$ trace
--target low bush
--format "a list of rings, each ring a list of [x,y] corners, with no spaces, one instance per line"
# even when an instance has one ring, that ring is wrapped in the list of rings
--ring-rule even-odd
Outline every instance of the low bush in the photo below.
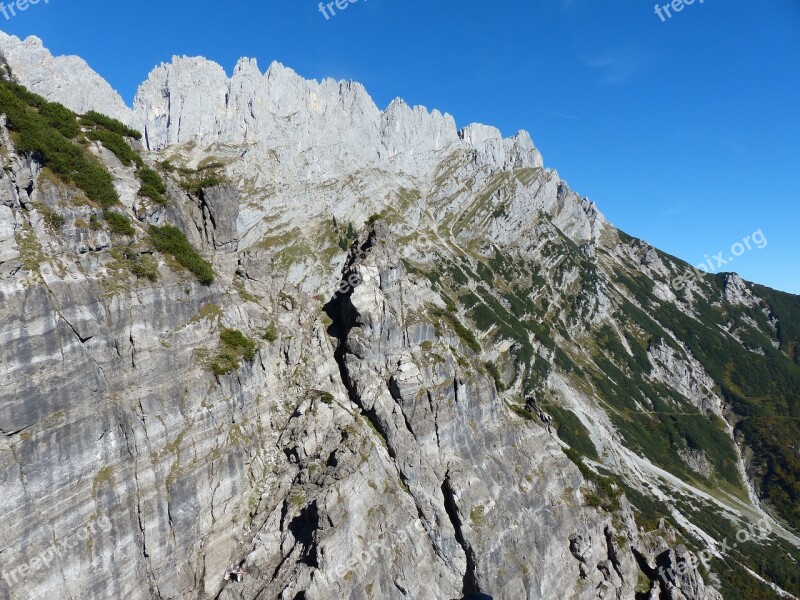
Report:
[[[66,138],[73,138],[79,135],[80,131],[75,114],[61,104],[49,102],[40,107],[39,113],[46,121],[48,125],[54,128]]]
[[[164,195],[166,192],[166,186],[160,175],[152,169],[146,166],[142,166],[137,172],[137,177],[139,178],[141,185],[139,193],[143,196],[147,197],[162,205],[166,204],[166,199]]]
[[[123,252],[123,256],[128,267],[132,274],[141,279],[146,279],[152,282],[157,281],[159,276],[157,263],[152,256],[146,255],[142,255],[130,248],[126,248]]]
[[[94,111],[90,111],[80,117],[80,124],[86,126],[98,126],[124,137],[130,137],[138,140],[142,138],[141,133],[125,125],[120,121]]]
[[[156,250],[174,257],[176,261],[195,275],[202,284],[209,285],[214,281],[215,276],[211,264],[203,259],[181,231],[174,226],[166,225],[161,227],[155,226],[150,227],[149,234]]]
[[[104,218],[107,223],[112,234],[115,234],[129,236],[134,236],[136,232],[129,219],[124,215],[115,211],[106,211],[104,214]]]
[[[143,162],[141,158],[125,140],[122,136],[114,132],[98,128],[87,132],[86,135],[89,139],[100,142],[106,148],[110,151],[127,167],[134,163],[138,166],[142,166]]]

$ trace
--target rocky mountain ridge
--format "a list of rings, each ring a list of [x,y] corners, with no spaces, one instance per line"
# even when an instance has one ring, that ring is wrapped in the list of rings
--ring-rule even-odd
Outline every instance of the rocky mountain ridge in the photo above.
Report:
[[[798,366],[797,299],[729,276],[702,278],[677,291],[669,283],[689,266],[612,228],[592,203],[576,194],[543,161],[526,133],[504,140],[494,128],[475,124],[458,132],[452,117],[395,101],[382,113],[358,83],[308,82],[276,63],[263,75],[252,60],[240,60],[231,78],[207,59],[180,58],[156,68],[140,89],[132,110],[81,60],[51,57],[39,41],[0,36],[9,78],[83,115],[80,119],[4,82],[0,197],[0,503],[8,517],[0,539],[0,597],[181,598],[460,598],[482,593],[498,599],[798,597],[799,554],[792,508],[793,438]],[[56,150],[104,167],[116,197],[103,206],[59,165]],[[765,528],[771,533],[732,550],[723,540]],[[46,129],[48,143],[38,147],[27,126]],[[241,583],[226,576],[241,565],[247,573]],[[123,122],[85,116],[93,110]]]

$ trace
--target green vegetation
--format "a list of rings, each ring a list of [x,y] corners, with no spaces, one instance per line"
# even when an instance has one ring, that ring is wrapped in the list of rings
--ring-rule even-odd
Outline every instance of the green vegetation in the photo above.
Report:
[[[597,508],[600,508],[607,512],[614,512],[620,510],[620,498],[622,494],[621,490],[614,478],[610,476],[600,475],[586,465],[580,453],[573,448],[567,448],[563,450],[567,456],[578,468],[585,479],[593,484],[594,490],[584,494],[587,505]]]
[[[357,233],[352,223],[348,223],[347,227],[343,231],[334,216],[333,221],[333,230],[337,240],[337,244],[340,249],[347,252],[357,237]]]
[[[55,230],[61,229],[65,224],[66,220],[63,216],[48,207],[42,207],[41,210],[42,215],[45,222],[49,227]]]
[[[96,128],[86,132],[86,137],[91,140],[98,141],[118,158],[123,165],[128,166],[135,164],[138,166],[144,165],[142,159],[125,140],[121,135],[104,129]]]
[[[497,366],[492,362],[488,361],[483,364],[495,383],[495,386],[499,392],[505,391],[506,387],[504,383],[500,372]]]
[[[232,372],[236,370],[240,367],[240,360],[251,362],[255,359],[257,346],[254,340],[250,339],[241,332],[233,329],[224,329],[220,334],[221,347],[216,357],[211,361],[210,366],[213,373],[217,376],[221,376]]]
[[[45,102],[40,105],[39,112],[40,116],[44,118],[48,125],[56,130],[63,136],[68,139],[76,138],[81,132],[74,113],[59,103]]]
[[[139,194],[163,205],[167,204],[165,196],[166,186],[158,173],[145,165],[138,153],[130,146],[124,137],[132,137],[138,139],[142,136],[134,130],[128,128],[121,123],[97,113],[87,113],[81,120],[81,124],[91,128],[86,133],[86,137],[94,141],[98,141],[118,158],[122,164],[126,166],[135,165],[137,177],[141,183]]]
[[[185,190],[191,193],[198,193],[203,189],[213,187],[221,184],[222,180],[214,175],[206,177],[199,180],[181,181],[181,187]]]
[[[175,172],[178,168],[174,165],[168,160],[163,160],[158,163],[158,166],[165,171],[171,173]]]
[[[157,281],[159,276],[157,263],[151,256],[143,255],[130,251],[126,250],[126,257],[129,261],[129,267],[132,273],[139,279],[146,279],[152,282]]]
[[[267,328],[262,335],[262,338],[271,343],[276,341],[278,338],[278,333],[277,329],[274,324],[270,324]]]
[[[139,279],[146,279],[152,282],[158,281],[158,266],[154,258],[148,254],[143,254],[131,247],[126,247],[123,249],[116,248],[111,250],[111,255],[117,259],[117,268],[127,269],[129,271]]]
[[[654,314],[652,318],[632,305],[626,305],[622,317],[646,332],[654,343],[665,342],[682,354],[663,330],[673,331],[720,387],[723,398],[735,414],[735,431],[753,452],[754,469],[762,496],[791,527],[800,528],[800,462],[794,449],[800,433],[800,360],[800,297],[753,285],[753,291],[764,299],[778,322],[774,338],[766,316],[759,307],[732,306],[720,300],[726,275],[705,276],[697,283],[709,300],[695,298],[691,307],[698,317],[689,316],[672,303],[659,301],[652,292],[652,284],[646,277],[617,273],[617,282],[625,287]],[[735,458],[728,436],[718,426],[710,427],[708,420],[683,404],[676,405],[663,390],[647,389],[638,377],[633,387],[645,392],[652,401],[657,396],[652,409],[671,413],[647,421],[616,418],[615,423],[623,426],[625,439],[637,438],[642,446],[649,445],[648,458],[662,454],[661,465],[676,446],[702,449],[723,477],[731,482],[738,481],[733,464]],[[643,397],[622,382],[619,369],[614,373],[606,372],[615,382],[599,383],[603,394],[615,406],[627,409],[625,399]],[[663,261],[680,271],[691,268],[685,263],[659,252]],[[621,362],[616,354],[611,358],[633,369],[630,359]],[[722,333],[733,329],[742,342]],[[622,243],[634,243],[633,238],[625,237]],[[675,472],[676,464],[664,467]],[[777,339],[779,350],[771,344]],[[604,372],[607,367],[596,361]]]
[[[93,482],[92,493],[93,497],[97,498],[98,489],[104,484],[108,485],[112,488],[116,488],[116,483],[112,465],[108,465],[100,469],[96,475]]]
[[[104,211],[104,220],[108,223],[111,233],[126,236],[134,236],[136,232],[129,219],[124,215],[115,211]]]
[[[367,227],[371,227],[377,221],[386,218],[380,213],[377,213],[370,215],[366,222]]]
[[[553,425],[560,439],[566,443],[581,455],[596,460],[600,459],[596,447],[592,441],[588,430],[574,413],[551,402],[543,407],[554,419]]]
[[[140,194],[151,199],[157,203],[163,205],[167,204],[164,195],[166,192],[166,186],[160,175],[152,169],[146,166],[138,168],[137,175],[141,183]]]
[[[438,319],[455,332],[465,345],[475,353],[479,353],[481,349],[480,345],[472,332],[462,324],[452,312],[440,309],[437,307],[431,307],[431,314]]]
[[[142,138],[141,133],[133,129],[128,127],[119,121],[107,116],[94,111],[90,111],[80,117],[80,124],[86,126],[98,126],[112,133],[125,137],[130,137],[138,140]]]
[[[0,113],[6,114],[9,129],[13,132],[16,149],[21,153],[32,153],[62,181],[78,186],[90,200],[105,208],[115,205],[118,201],[112,178],[103,166],[82,147],[71,139],[76,132],[75,115],[65,108],[55,106],[18,85],[5,81],[0,81]]]
[[[171,256],[181,265],[193,273],[202,284],[209,285],[214,281],[215,276],[211,264],[202,258],[180,230],[173,226],[167,225],[161,227],[151,226],[149,230],[149,234],[156,250]]]
[[[761,473],[761,490],[774,508],[794,527],[800,526],[800,462],[793,448],[800,433],[797,416],[800,412],[800,366],[774,347],[763,337],[742,335],[745,341],[760,348],[764,355],[749,351],[733,339],[719,334],[721,326],[729,319],[745,330],[749,328],[743,318],[728,307],[728,314],[723,318],[710,305],[700,304],[702,323],[687,316],[673,306],[663,304],[658,309],[659,320],[675,332],[687,345],[693,354],[720,385],[727,404],[742,418],[736,426],[753,452],[757,471]],[[792,298],[786,293],[786,301],[791,303]]]

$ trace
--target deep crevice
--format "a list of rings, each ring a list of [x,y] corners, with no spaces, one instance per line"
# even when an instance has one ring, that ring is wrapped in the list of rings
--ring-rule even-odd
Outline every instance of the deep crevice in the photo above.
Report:
[[[450,521],[454,529],[456,540],[462,548],[466,556],[466,571],[463,578],[463,585],[462,594],[465,596],[482,593],[477,580],[475,557],[474,552],[470,544],[468,544],[464,536],[461,522],[458,516],[457,504],[455,500],[455,494],[447,474],[442,484],[441,489],[444,499],[444,507]]]

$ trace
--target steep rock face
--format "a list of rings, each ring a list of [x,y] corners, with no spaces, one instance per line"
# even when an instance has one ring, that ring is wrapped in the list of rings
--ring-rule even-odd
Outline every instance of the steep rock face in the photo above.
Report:
[[[461,367],[460,353],[470,353],[457,338],[438,339],[431,324],[417,319],[426,311],[425,303],[438,301],[428,288],[410,283],[387,230],[379,222],[358,248],[367,256],[345,268],[343,280],[360,282],[351,292],[334,303],[341,339],[339,359],[350,395],[385,440],[388,453],[394,457],[399,476],[408,489],[438,555],[465,557],[466,565],[462,593],[487,593],[498,599],[527,598],[595,597],[600,588],[621,598],[631,595],[638,571],[632,561],[605,571],[598,566],[608,559],[601,515],[580,508],[581,479],[576,467],[562,456],[554,439],[546,431],[509,412],[487,376]],[[586,567],[583,579],[579,562],[570,558],[568,544],[570,536],[593,541],[580,556]],[[535,569],[526,569],[525,564],[542,565]]]

